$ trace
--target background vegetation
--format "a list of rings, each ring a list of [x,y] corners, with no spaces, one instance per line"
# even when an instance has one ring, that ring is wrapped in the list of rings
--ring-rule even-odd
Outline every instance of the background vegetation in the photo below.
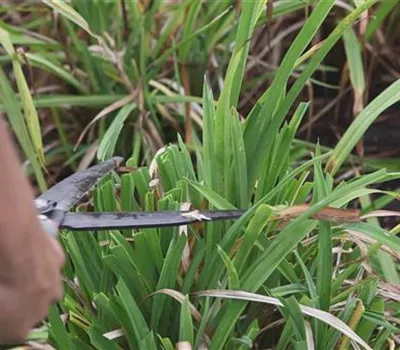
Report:
[[[33,330],[26,344],[38,347],[46,343],[58,349],[335,349],[360,348],[393,349],[399,346],[399,267],[400,241],[397,234],[396,208],[399,161],[395,121],[400,95],[398,49],[400,8],[396,0],[312,1],[288,0],[266,1],[138,1],[126,0],[4,1],[0,11],[0,110],[7,118],[25,161],[25,169],[38,193],[72,172],[117,154],[127,158],[126,167],[106,178],[77,210],[176,210],[187,208],[249,209],[237,222],[201,224],[178,228],[92,232],[61,232],[60,239],[69,255],[65,270],[65,299],[53,308],[43,327]],[[351,208],[361,209],[361,219],[349,217]],[[293,206],[308,203],[304,210],[293,214]],[[285,209],[291,220],[276,220]],[[324,218],[317,214],[331,207]]]

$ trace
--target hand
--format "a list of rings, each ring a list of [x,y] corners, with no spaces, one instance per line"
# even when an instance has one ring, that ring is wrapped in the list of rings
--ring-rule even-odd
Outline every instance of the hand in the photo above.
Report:
[[[32,225],[23,232],[14,232],[15,228],[9,228],[8,233],[2,230],[1,234],[4,234],[29,237],[20,251],[9,252],[8,256],[0,255],[0,266],[5,268],[0,270],[0,304],[1,308],[0,325],[0,341],[4,343],[10,343],[22,341],[27,335],[30,329],[39,321],[46,317],[50,304],[62,299],[62,284],[60,271],[64,263],[64,254],[62,248],[56,239],[50,238],[46,232],[42,231],[38,221],[33,217]],[[16,229],[21,229],[18,225],[14,225]]]

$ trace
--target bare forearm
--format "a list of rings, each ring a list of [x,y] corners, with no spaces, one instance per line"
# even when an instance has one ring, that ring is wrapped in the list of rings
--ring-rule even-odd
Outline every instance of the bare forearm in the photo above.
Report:
[[[37,229],[38,223],[36,219],[36,213],[33,204],[33,192],[28,181],[22,172],[21,165],[9,134],[6,129],[5,122],[1,119],[0,126],[0,183],[1,187],[0,204],[0,254],[12,251],[16,252],[20,250],[22,245],[29,243],[33,240],[29,235],[30,231]],[[14,227],[20,236],[5,234]]]
[[[64,256],[61,248],[56,240],[51,238],[41,229],[33,203],[33,194],[29,183],[22,171],[18,157],[5,126],[4,121],[0,120],[0,250],[0,342],[18,341],[23,339],[31,327],[46,315],[50,304],[62,297],[62,287],[60,271],[64,261]]]

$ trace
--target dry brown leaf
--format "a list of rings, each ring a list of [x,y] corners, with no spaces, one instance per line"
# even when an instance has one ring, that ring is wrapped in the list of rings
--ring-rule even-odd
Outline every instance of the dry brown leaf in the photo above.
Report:
[[[192,128],[191,107],[190,102],[185,102],[185,142],[189,144],[193,143],[192,142]],[[186,65],[184,64],[180,64],[179,67],[180,75],[184,89],[184,91],[186,96],[190,96],[191,93],[190,88],[190,81],[188,69]]]
[[[311,325],[309,325],[311,324],[307,321],[304,322],[305,325],[306,335],[307,349],[310,350],[315,350],[314,338]]]
[[[362,220],[367,218],[374,217],[383,217],[396,216],[400,216],[400,212],[396,211],[384,210],[377,210],[370,213],[366,214],[362,216],[361,217]]]
[[[373,244],[377,243],[378,242],[374,239],[368,236],[362,232],[353,230],[346,230],[346,231],[349,235],[357,238],[364,243]],[[395,258],[399,260],[400,260],[400,253],[397,252],[392,249],[388,246],[384,244],[380,244],[380,249],[390,254]]]
[[[311,216],[314,219],[320,220],[324,220],[336,222],[348,223],[359,222],[360,220],[359,210],[353,209],[340,209],[328,207],[329,208],[324,208],[319,211]],[[310,208],[310,205],[304,204],[290,207],[279,211],[276,216],[271,219],[277,220],[289,220],[298,217]]]
[[[79,164],[77,171],[79,171],[87,169],[95,157],[96,155],[96,153],[99,147],[99,140],[97,139],[89,148],[88,150],[82,158]]]
[[[165,294],[170,296],[182,304],[184,300],[185,296],[184,294],[175,290],[165,288],[156,291],[148,296],[149,297],[153,296],[157,294]],[[201,321],[202,317],[200,313],[194,305],[190,302],[189,303],[189,309],[190,307],[191,314],[197,321]]]
[[[80,135],[76,144],[74,148],[74,152],[75,151],[88,131],[92,125],[108,114],[112,112],[130,102],[134,100],[137,94],[137,92],[130,94],[119,100],[108,106],[98,113],[89,123],[84,129]]]

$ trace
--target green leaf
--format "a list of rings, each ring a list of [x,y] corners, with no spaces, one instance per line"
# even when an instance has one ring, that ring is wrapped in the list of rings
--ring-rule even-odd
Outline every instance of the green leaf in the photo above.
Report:
[[[204,155],[205,179],[205,183],[208,188],[213,190],[217,190],[217,173],[215,167],[216,162],[214,145],[214,141],[215,135],[214,128],[215,110],[213,100],[212,92],[210,88],[207,84],[206,78],[204,78],[203,91],[203,107],[204,111],[203,120],[203,143]]]
[[[185,235],[180,235],[179,237],[175,237],[171,241],[168,250],[157,285],[157,290],[165,288],[174,288],[176,282],[179,265],[187,239]],[[152,315],[151,319],[152,329],[158,332],[160,321],[162,317],[169,321],[170,315],[165,311],[166,297],[165,295],[155,295],[152,307]]]
[[[56,12],[60,13],[60,14],[74,23],[84,30],[89,34],[95,38],[99,40],[102,38],[92,32],[86,20],[76,11],[64,1],[46,0],[40,0],[45,4],[52,8]]]
[[[245,149],[244,147],[242,131],[242,126],[239,115],[233,107],[231,110],[231,116],[232,120],[231,124],[231,135],[233,155],[232,170],[234,176],[232,176],[236,181],[234,182],[235,186],[234,185],[235,190],[231,192],[232,201],[237,197],[236,201],[239,205],[239,208],[247,208],[249,201],[249,195],[247,186],[243,185],[248,183],[247,178],[247,170]]]
[[[192,47],[193,41],[186,40],[193,34],[196,22],[198,19],[198,15],[201,8],[202,2],[187,2],[190,4],[188,9],[185,11],[183,27],[183,31],[182,40],[185,43],[181,47],[179,51],[179,55],[178,56],[180,61],[185,62],[188,60],[189,52]]]
[[[353,88],[358,94],[362,94],[365,89],[365,83],[364,70],[362,58],[362,50],[360,46],[360,43],[353,29],[351,27],[343,33],[343,37],[347,60],[348,64],[348,68],[350,73],[350,78]]]
[[[105,337],[94,327],[90,326],[88,330],[88,334],[90,338],[91,343],[96,349],[103,350],[122,350],[122,349],[116,342]]]
[[[352,123],[340,140],[334,149],[327,165],[327,168],[333,176],[336,173],[360,139],[373,122],[381,115],[381,113],[394,104],[400,101],[400,80],[393,83],[371,102],[365,108]]]
[[[291,322],[293,331],[294,331],[294,335],[297,341],[301,341],[305,340],[306,336],[304,318],[300,307],[298,303],[295,298],[292,296],[286,299],[280,297],[280,301],[285,306],[279,310],[284,314],[286,319]]]
[[[229,257],[226,252],[223,251],[221,247],[217,244],[217,251],[224,263],[228,273],[228,283],[229,289],[236,290],[234,289],[239,289],[240,287],[239,277],[235,267],[232,261]]]
[[[80,285],[88,300],[91,300],[93,293],[100,292],[101,278],[103,267],[100,250],[97,242],[93,235],[82,235],[82,233],[72,232],[68,232],[65,238],[65,241],[68,252],[73,260],[75,269]]]
[[[225,78],[225,83],[220,95],[215,116],[215,146],[216,166],[218,171],[219,185],[218,193],[223,193],[227,198],[229,193],[230,165],[231,153],[235,151],[230,149],[230,126],[231,122],[229,117],[231,106],[236,107],[243,78],[245,64],[247,57],[250,43],[248,39],[251,35],[253,31],[255,23],[261,13],[260,9],[261,2],[254,2],[244,2],[236,36],[236,45],[229,64]]]
[[[265,150],[266,156],[263,163],[257,186],[255,199],[257,200],[262,196],[271,191],[275,185],[287,171],[290,163],[290,157],[291,145],[295,136],[298,127],[308,108],[308,103],[300,103],[296,109],[289,125],[285,125],[275,137],[275,141],[270,144],[269,148]]]
[[[377,326],[377,324],[367,319],[363,318],[360,322],[357,327],[357,334],[358,334],[367,342],[369,342],[374,330]],[[384,299],[381,297],[375,297],[370,304],[367,309],[364,315],[372,311],[383,316],[384,314],[385,307],[384,303]]]
[[[333,257],[332,256],[332,239],[330,222],[319,220],[318,224],[319,228],[318,239],[318,256],[317,264],[318,268],[317,273],[317,287],[319,295],[320,307],[323,310],[328,311],[330,307],[330,304],[332,268]],[[329,194],[330,189],[323,174],[321,161],[314,163],[314,193],[313,202],[316,203],[324,199]],[[316,155],[320,155],[320,150],[318,146]]]
[[[40,124],[38,115],[34,105],[32,97],[19,60],[19,54],[15,51],[10,39],[8,32],[0,28],[0,42],[3,46],[12,60],[13,69],[17,85],[22,103],[25,116],[25,120],[27,124],[31,140],[38,158],[42,165],[44,166],[44,155]]]
[[[172,343],[170,339],[168,338],[163,338],[159,337],[161,338],[159,339],[162,346],[164,350],[175,350],[175,348]]]
[[[262,233],[264,228],[266,227],[270,218],[274,213],[273,209],[269,206],[262,204],[257,209],[254,215],[246,229],[244,234],[243,239],[238,249],[234,259],[234,263],[237,270],[240,273],[243,269],[249,262],[247,261],[253,247],[255,245],[258,238]]]
[[[366,30],[365,33],[365,39],[369,41],[370,41],[376,31],[384,22],[387,17],[392,13],[393,13],[393,10],[398,4],[397,0],[391,0],[387,1],[381,1],[378,6],[374,13],[373,17],[368,21],[368,25]]]
[[[67,330],[64,325],[59,315],[59,312],[56,305],[51,305],[49,311],[49,320],[51,327],[51,333],[54,340],[57,344],[57,348],[61,350],[71,350],[71,342]]]
[[[253,342],[259,334],[260,329],[259,327],[258,320],[256,319],[252,321],[249,326],[244,337],[248,340],[249,346],[243,345],[238,348],[238,350],[245,350],[250,348],[253,347]]]
[[[179,341],[185,341],[191,343],[189,344],[193,344],[193,331],[194,333],[192,318],[190,309],[188,296],[186,295],[181,306],[180,322]]]
[[[236,209],[235,207],[221,196],[210,189],[200,184],[193,181],[187,180],[186,180],[190,186],[191,186],[195,189],[201,194],[214,206],[218,209]]]
[[[182,40],[168,49],[159,57],[154,61],[153,61],[151,65],[153,66],[157,66],[158,65],[166,59],[166,57],[176,50],[183,46],[189,42],[193,39],[208,31],[209,30],[219,21],[225,16],[227,15],[230,10],[229,8],[222,13],[218,15],[205,25],[197,30],[189,36],[184,40]]]
[[[263,153],[258,150],[265,149],[272,136],[276,134],[278,127],[271,128],[269,125],[275,118],[277,127],[281,122],[283,116],[273,116],[280,104],[285,106],[285,103],[282,99],[287,82],[292,73],[297,60],[311,41],[320,26],[329,13],[334,4],[333,0],[327,1],[319,1],[297,37],[288,50],[270,87],[258,101],[250,113],[246,121],[244,132],[244,140],[246,151],[248,168],[249,187],[251,188],[254,184],[258,175],[263,155]],[[289,109],[292,104],[286,106]]]
[[[14,132],[23,151],[30,162],[34,171],[35,176],[42,192],[44,192],[47,188],[46,182],[44,178],[42,170],[36,154],[35,155],[34,148],[28,130],[21,112],[20,102],[18,101],[2,68],[0,66],[0,99],[2,99],[4,108],[7,113],[8,120]]]
[[[98,317],[103,327],[110,329],[116,328],[118,324],[118,319],[112,307],[112,305],[109,297],[108,297],[103,293],[98,293],[94,298],[94,302],[99,313],[99,317]]]
[[[97,154],[97,158],[102,161],[111,158],[114,154],[115,147],[118,140],[118,137],[124,125],[125,121],[129,116],[132,111],[136,108],[136,104],[130,103],[123,106],[118,113],[108,129],[101,140]]]
[[[387,340],[390,336],[391,331],[388,329],[382,328],[376,337],[374,344],[374,350],[380,350],[387,349]]]
[[[70,106],[90,108],[98,108],[105,107],[109,105],[122,99],[128,97],[125,95],[95,95],[80,96],[76,95],[63,95],[41,96],[36,97],[33,102],[34,102],[35,107],[40,108],[61,107]],[[4,111],[5,107],[3,103],[0,107],[0,111]]]
[[[298,253],[299,252],[294,251],[294,253],[299,264],[303,272],[307,285],[310,297],[315,303],[314,307],[317,307],[319,303],[318,302],[318,292],[312,277],[309,271]]]
[[[131,294],[125,282],[121,278],[116,285],[116,289],[120,297],[121,302],[128,316],[130,322],[130,326],[133,328],[135,337],[137,342],[139,343],[148,336],[150,332],[146,322],[142,314],[140,309]],[[152,337],[150,341],[154,349],[156,347],[154,337]]]
[[[26,56],[31,64],[34,66],[42,68],[55,75],[59,77],[70,84],[84,94],[88,92],[86,86],[77,79],[69,72],[64,69],[59,65],[58,65],[44,57],[43,55],[30,53],[28,52]]]

